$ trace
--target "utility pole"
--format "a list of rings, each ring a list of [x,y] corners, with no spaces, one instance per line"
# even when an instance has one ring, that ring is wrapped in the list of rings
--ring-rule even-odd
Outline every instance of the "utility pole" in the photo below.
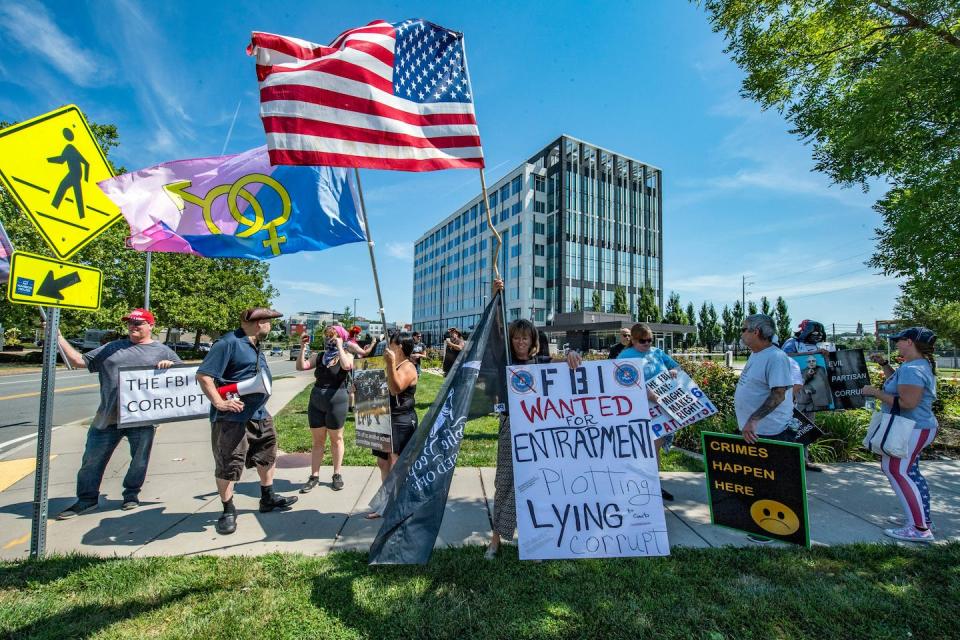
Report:
[[[755,282],[746,282],[746,275],[742,275],[742,297],[741,301],[744,318],[748,315],[746,304],[747,286],[755,284]]]
[[[836,327],[835,323],[832,323],[832,337],[831,342],[835,343],[836,341]]]

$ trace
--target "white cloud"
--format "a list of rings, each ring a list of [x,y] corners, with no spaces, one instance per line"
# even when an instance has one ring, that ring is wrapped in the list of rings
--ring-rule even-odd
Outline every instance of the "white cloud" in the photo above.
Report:
[[[332,286],[317,282],[311,281],[278,280],[274,284],[279,291],[290,290],[304,291],[310,293],[327,296],[337,296],[342,294],[342,291]]]
[[[101,85],[108,77],[109,68],[100,57],[82,47],[81,44],[62,31],[53,20],[45,7],[37,2],[25,1],[17,3],[9,2],[0,5],[0,28],[13,40],[25,49],[39,55],[49,64],[65,75],[76,85],[87,87]]]
[[[413,262],[413,244],[408,242],[407,243],[399,242],[388,242],[385,246],[386,254],[399,260],[410,262]]]

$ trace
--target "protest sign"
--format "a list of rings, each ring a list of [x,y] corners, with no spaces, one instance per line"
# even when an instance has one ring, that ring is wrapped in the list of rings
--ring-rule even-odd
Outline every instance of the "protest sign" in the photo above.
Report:
[[[211,404],[196,381],[196,372],[200,365],[176,365],[166,369],[155,369],[151,367],[119,367],[118,405],[119,425],[122,428],[208,417]]]
[[[702,432],[701,437],[706,463],[706,476],[712,523],[779,540],[810,547],[809,528],[804,471],[804,455],[802,445],[761,439],[751,446],[739,435]]]
[[[392,427],[389,402],[389,394],[385,372],[381,369],[356,370],[354,374],[355,396],[356,446],[388,453],[392,453]]]
[[[834,406],[838,409],[844,409],[861,408],[865,406],[865,399],[862,394],[862,388],[869,384],[869,376],[863,350],[857,349],[841,350],[830,353],[829,368],[829,377]]]
[[[658,403],[650,405],[651,425],[655,438],[662,437],[717,413],[717,409],[695,382],[682,370],[676,369],[676,378],[672,377],[668,371],[664,371],[645,383],[647,388],[658,397]]]
[[[669,546],[659,482],[656,453],[642,370],[628,361],[593,361],[572,371],[565,365],[550,364],[507,366],[507,373],[520,559],[563,559],[669,555]]]
[[[825,434],[812,420],[794,407],[792,417],[787,426],[793,433],[792,441],[802,445],[806,446],[811,444]]]

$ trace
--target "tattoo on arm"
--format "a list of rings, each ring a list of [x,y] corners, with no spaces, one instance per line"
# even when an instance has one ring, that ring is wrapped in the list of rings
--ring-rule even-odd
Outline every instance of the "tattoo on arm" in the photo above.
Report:
[[[750,417],[751,420],[759,420],[773,412],[784,400],[787,387],[775,387],[771,388],[770,393],[764,402]]]

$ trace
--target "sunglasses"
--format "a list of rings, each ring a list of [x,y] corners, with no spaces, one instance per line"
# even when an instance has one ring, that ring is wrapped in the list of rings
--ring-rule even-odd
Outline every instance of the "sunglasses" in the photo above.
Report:
[[[642,344],[648,344],[652,343],[652,339],[648,338],[646,339],[640,339],[636,341],[637,343]]]
[[[752,331],[756,329],[752,329],[745,327],[741,327],[741,331],[742,333]]]
[[[143,320],[128,320],[126,323],[128,327],[138,327],[147,324],[147,322]]]

